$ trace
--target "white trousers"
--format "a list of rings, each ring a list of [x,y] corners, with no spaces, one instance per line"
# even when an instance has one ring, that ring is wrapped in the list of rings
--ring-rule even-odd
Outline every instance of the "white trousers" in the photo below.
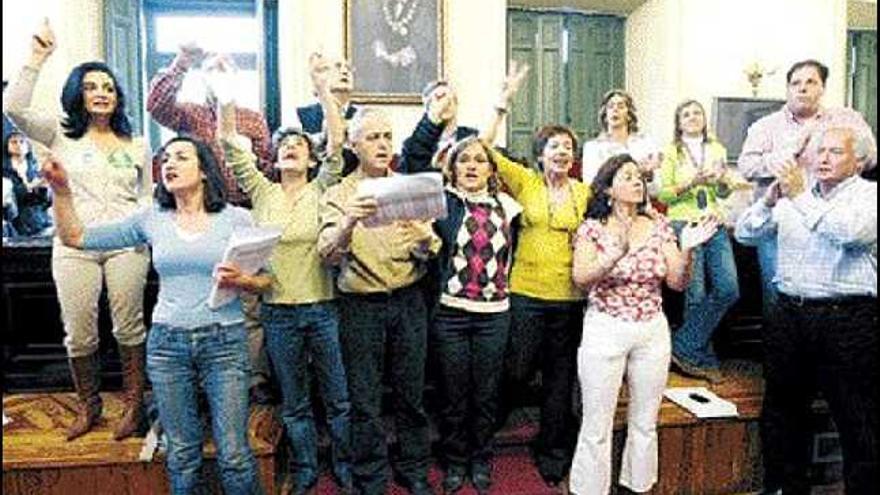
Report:
[[[576,495],[608,495],[611,484],[611,461],[614,417],[623,376],[626,372],[629,395],[627,439],[624,447],[619,484],[637,492],[646,492],[657,482],[658,464],[657,418],[667,380],[671,348],[670,334],[667,320],[662,313],[649,322],[628,322],[590,309],[585,316],[582,342],[578,352],[578,370],[583,402],[583,418],[570,475],[570,489]]]

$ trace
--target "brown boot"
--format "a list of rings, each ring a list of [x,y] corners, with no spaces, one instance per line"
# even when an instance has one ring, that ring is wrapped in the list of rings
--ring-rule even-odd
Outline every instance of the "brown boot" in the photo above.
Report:
[[[138,430],[143,418],[143,400],[145,384],[145,344],[133,346],[119,346],[123,375],[125,409],[121,420],[114,432],[114,439],[119,440],[132,436]]]
[[[67,440],[71,441],[90,431],[101,415],[102,409],[102,401],[99,395],[98,357],[96,352],[88,356],[68,358],[74,384],[79,400],[77,415],[73,423],[67,431]]]

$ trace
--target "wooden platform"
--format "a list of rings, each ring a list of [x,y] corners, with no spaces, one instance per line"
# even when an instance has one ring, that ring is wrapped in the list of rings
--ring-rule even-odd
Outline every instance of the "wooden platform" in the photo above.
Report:
[[[661,407],[659,423],[660,477],[651,495],[669,494],[724,495],[760,490],[762,475],[759,428],[758,420],[762,402],[763,381],[760,374],[760,365],[747,361],[728,361],[722,367],[727,379],[723,383],[711,385],[706,381],[687,378],[671,372],[669,387],[694,386],[705,386],[719,396],[736,404],[740,417],[719,419],[698,419],[682,408],[665,399]],[[623,395],[615,420],[615,459],[619,459],[623,444],[626,419],[625,395]]]
[[[3,398],[3,411],[12,421],[3,427],[3,492],[8,495],[98,495],[102,494],[125,495],[154,495],[168,493],[169,487],[162,453],[157,453],[150,462],[139,461],[143,438],[131,438],[118,442],[112,439],[112,429],[121,416],[122,404],[117,393],[101,393],[104,403],[103,418],[93,431],[72,442],[65,441],[64,432],[74,419],[74,395],[67,393],[10,395]],[[267,407],[254,407],[249,420],[249,439],[257,460],[263,484],[268,493],[276,493],[281,480],[280,463],[281,455],[276,455],[282,436],[282,427],[274,418],[272,410]],[[213,486],[214,493],[221,493],[215,470],[216,449],[209,439],[205,446],[205,471]]]

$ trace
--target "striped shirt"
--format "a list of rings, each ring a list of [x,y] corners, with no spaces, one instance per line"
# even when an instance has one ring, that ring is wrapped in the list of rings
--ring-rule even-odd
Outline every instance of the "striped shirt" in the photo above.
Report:
[[[755,203],[740,219],[736,228],[736,239],[746,244],[755,245],[762,236],[778,235],[778,267],[774,281],[781,292],[788,295],[812,298],[825,298],[845,296],[877,295],[877,184],[855,176],[839,184],[823,197],[816,186],[793,199],[783,198],[771,210],[762,199]]]

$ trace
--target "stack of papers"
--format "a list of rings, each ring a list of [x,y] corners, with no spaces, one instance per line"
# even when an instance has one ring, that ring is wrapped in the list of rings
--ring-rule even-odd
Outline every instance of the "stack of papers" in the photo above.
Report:
[[[235,232],[229,239],[223,258],[223,262],[231,262],[236,263],[242,272],[248,275],[253,275],[267,264],[275,247],[280,239],[281,235],[281,229],[259,228],[254,227]],[[215,282],[209,296],[208,306],[212,309],[216,309],[230,303],[238,297],[238,290],[230,288],[222,288]]]
[[[739,415],[735,404],[719,397],[705,387],[676,387],[666,389],[663,395],[673,402],[687,410],[699,418],[735,417]]]
[[[436,172],[427,172],[408,175],[393,175],[389,177],[366,179],[361,182],[358,187],[358,194],[373,196],[379,205],[376,213],[363,220],[362,224],[367,227],[374,227],[389,224],[397,220],[431,220],[439,218],[445,218],[447,211],[442,175]]]

